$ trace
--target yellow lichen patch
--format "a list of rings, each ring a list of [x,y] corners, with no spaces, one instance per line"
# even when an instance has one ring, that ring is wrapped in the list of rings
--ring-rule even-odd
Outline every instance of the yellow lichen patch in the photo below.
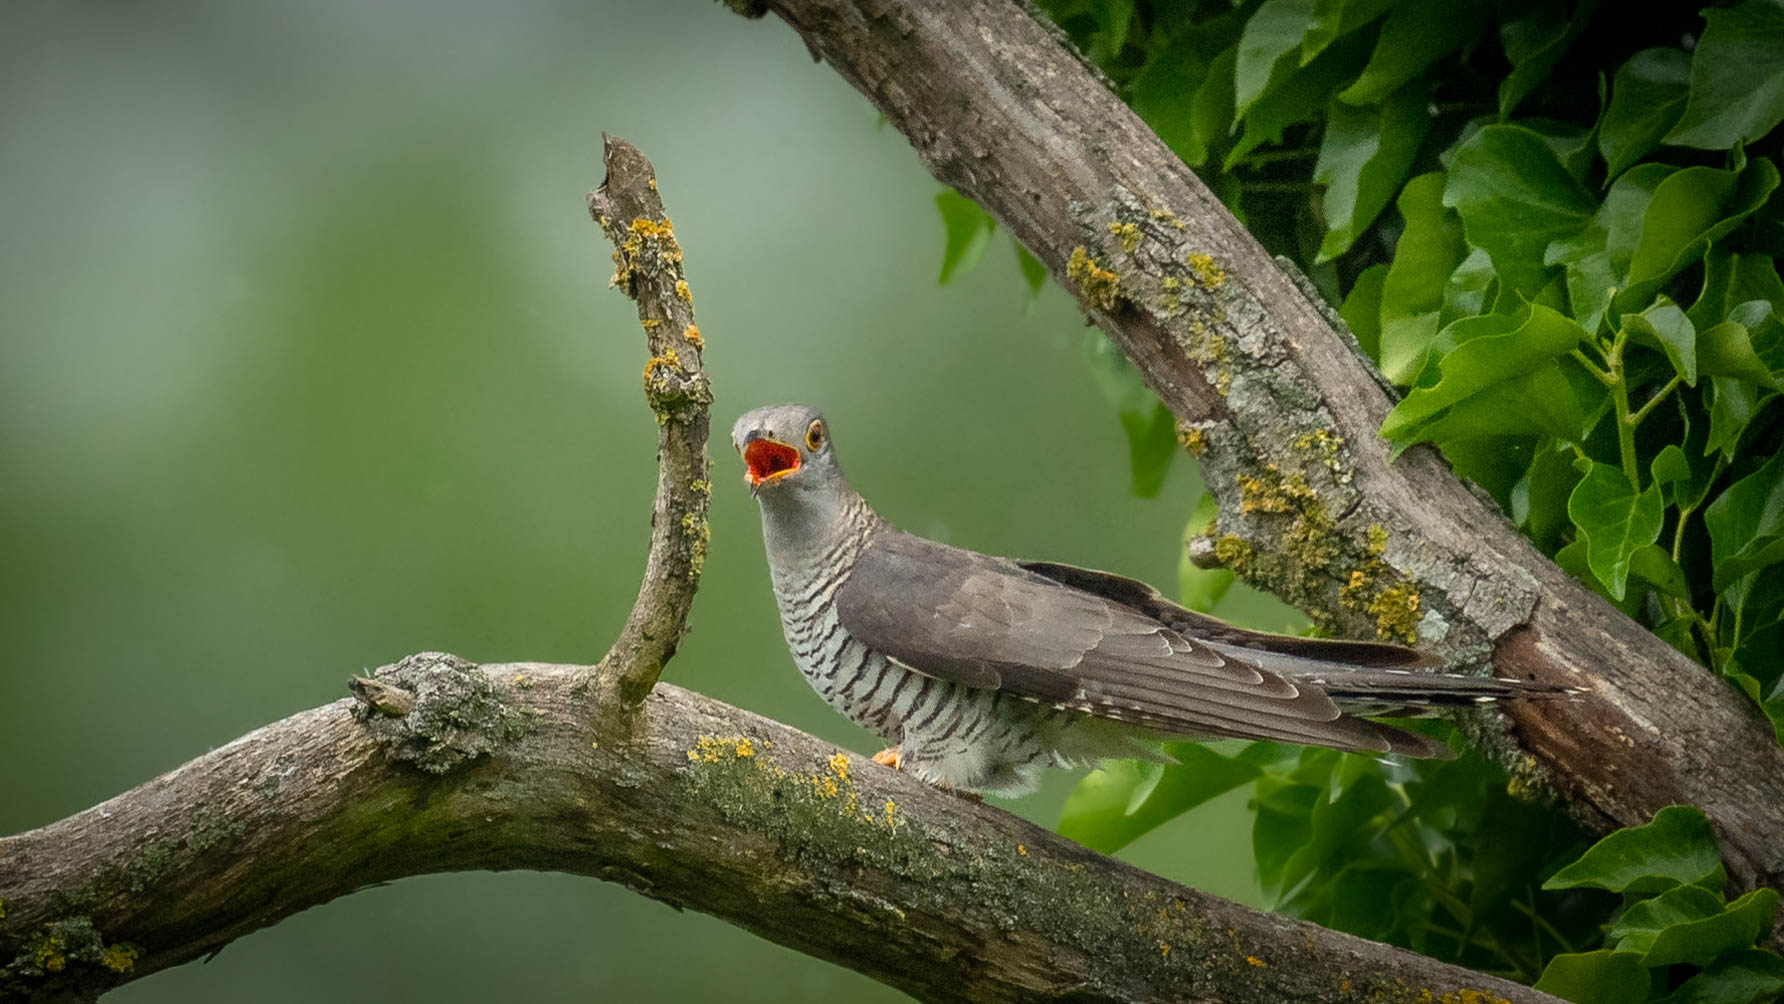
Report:
[[[1028,856],[1028,851],[1024,844],[1017,844],[1017,851],[1020,856]]]
[[[672,347],[659,355],[649,357],[643,371],[643,382],[647,394],[656,394],[667,393],[671,388],[665,371],[680,371],[680,359]]]
[[[1378,557],[1385,553],[1388,537],[1386,527],[1379,523],[1372,523],[1366,528],[1369,554]]]
[[[139,951],[135,946],[125,943],[115,943],[106,949],[100,961],[104,967],[120,974],[125,974],[132,970],[139,955]]]
[[[1232,534],[1225,534],[1215,539],[1214,553],[1221,566],[1229,569],[1243,577],[1249,575],[1250,570],[1254,567],[1255,551],[1250,543]]]
[[[831,772],[840,780],[846,782],[849,776],[849,763],[847,755],[839,750],[829,758],[828,765]]]
[[[1466,988],[1453,992],[1445,993],[1441,998],[1441,1004],[1512,1004],[1509,1000],[1494,994],[1473,989]]]
[[[1256,957],[1251,955],[1247,955],[1244,960],[1250,965],[1254,967],[1262,968],[1266,967],[1266,963]]]
[[[4,900],[0,898],[0,919],[2,919],[6,916],[4,908]]]
[[[902,823],[897,817],[897,808],[895,804],[892,800],[886,800],[883,807],[885,825],[889,828],[895,829]]]
[[[1066,273],[1069,280],[1076,283],[1082,296],[1094,307],[1106,311],[1114,308],[1119,290],[1119,278],[1114,272],[1100,267],[1082,244],[1073,249],[1068,260]]]
[[[1339,434],[1325,428],[1319,428],[1301,433],[1292,442],[1292,446],[1298,451],[1309,454],[1335,475],[1343,476],[1341,457],[1341,449],[1345,439]]]
[[[647,318],[640,321],[642,327],[647,333],[654,332],[662,323],[661,319]]]
[[[60,934],[46,925],[46,929],[35,949],[33,959],[38,968],[51,973],[63,971],[67,960],[64,952],[64,943]]]
[[[674,287],[676,295],[685,302],[691,302],[691,291],[687,282],[683,279],[678,279]]]
[[[1154,209],[1149,212],[1152,218],[1166,223],[1181,231],[1186,230],[1186,224],[1170,211],[1165,209]]]
[[[750,738],[742,736],[726,737],[716,737],[708,735],[702,735],[697,738],[695,746],[686,751],[688,759],[693,762],[718,763],[728,759],[741,759],[753,757],[755,753],[753,742]]]
[[[1366,608],[1368,613],[1375,616],[1378,636],[1385,639],[1403,638],[1406,643],[1416,642],[1416,627],[1420,618],[1420,595],[1411,583],[1399,583],[1379,592]]]
[[[1171,951],[1171,944],[1161,941],[1157,943],[1160,951],[1161,958],[1168,958]]]
[[[1137,247],[1141,239],[1141,231],[1137,224],[1113,221],[1108,224],[1109,232],[1118,238],[1123,251],[1131,254]]]
[[[1183,427],[1179,432],[1178,437],[1179,442],[1193,455],[1200,456],[1205,452],[1207,445],[1205,432],[1201,427]]]
[[[1203,288],[1210,290],[1219,288],[1226,279],[1226,272],[1219,267],[1211,255],[1197,251],[1186,256],[1186,262]]]
[[[682,334],[684,341],[698,349],[703,349],[704,345],[703,338],[697,326],[690,323],[684,330]]]
[[[653,176],[649,178],[647,182],[648,186],[651,191],[657,191],[657,181],[653,174]]]

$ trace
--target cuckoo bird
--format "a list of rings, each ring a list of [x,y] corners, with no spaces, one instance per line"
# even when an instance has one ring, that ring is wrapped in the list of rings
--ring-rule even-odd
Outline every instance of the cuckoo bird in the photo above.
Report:
[[[1245,630],[1177,605],[1141,581],[1062,564],[994,557],[916,537],[887,525],[846,482],[823,415],[808,406],[782,405],[756,409],[740,417],[731,433],[761,512],[767,558],[786,642],[801,672],[826,703],[895,745],[874,758],[926,781],[971,792],[1018,794],[1031,789],[1042,769],[1121,757],[1168,761],[1157,741],[1166,738],[1247,738],[1416,757],[1448,757],[1452,752],[1436,739],[1361,717],[1472,706],[1508,698],[1544,696],[1556,690],[1511,680],[1431,672],[1435,661],[1411,649],[1382,643],[1294,637]]]

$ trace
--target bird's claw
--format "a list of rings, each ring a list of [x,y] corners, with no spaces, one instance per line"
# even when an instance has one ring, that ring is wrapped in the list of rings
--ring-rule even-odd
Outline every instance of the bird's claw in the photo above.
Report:
[[[894,745],[875,754],[872,758],[873,762],[881,765],[890,767],[895,770],[902,770],[903,759],[900,746]]]

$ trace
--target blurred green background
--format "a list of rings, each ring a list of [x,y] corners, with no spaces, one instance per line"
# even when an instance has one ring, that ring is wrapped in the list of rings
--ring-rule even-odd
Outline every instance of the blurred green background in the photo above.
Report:
[[[638,386],[644,351],[631,303],[606,287],[610,252],[582,206],[600,176],[600,131],[628,137],[653,159],[682,242],[718,399],[713,548],[689,635],[666,678],[867,752],[878,744],[823,707],[790,664],[776,620],[754,512],[722,433],[743,409],[784,399],[825,407],[853,482],[888,518],[914,531],[987,551],[1086,563],[1174,587],[1179,535],[1199,489],[1185,457],[1156,501],[1129,498],[1125,439],[1083,364],[1084,320],[1057,288],[1030,303],[1001,233],[980,268],[945,288],[935,284],[943,237],[931,180],[900,136],[778,22],[748,23],[706,0],[511,3],[13,0],[0,8],[0,750],[0,833],[38,826],[113,795],[268,721],[343,696],[346,677],[418,650],[445,649],[476,660],[592,661],[604,651],[633,598],[645,550],[656,432]],[[516,994],[535,1000],[896,1000],[899,994],[700,915],[676,913],[615,886],[561,874],[479,873],[413,878],[318,907],[232,945],[213,961],[155,975],[114,994],[115,1001],[461,1001]],[[1204,889],[1255,902],[1243,793],[1141,840],[1124,856]],[[1011,808],[1050,826],[1073,779],[1065,774]],[[1240,595],[1226,609],[1281,628],[1289,613]]]

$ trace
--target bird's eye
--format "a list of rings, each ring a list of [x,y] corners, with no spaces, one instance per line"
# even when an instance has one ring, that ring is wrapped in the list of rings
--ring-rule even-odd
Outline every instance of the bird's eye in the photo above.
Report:
[[[807,448],[814,452],[820,450],[824,444],[825,438],[825,433],[822,420],[814,420],[808,427],[805,438]]]

